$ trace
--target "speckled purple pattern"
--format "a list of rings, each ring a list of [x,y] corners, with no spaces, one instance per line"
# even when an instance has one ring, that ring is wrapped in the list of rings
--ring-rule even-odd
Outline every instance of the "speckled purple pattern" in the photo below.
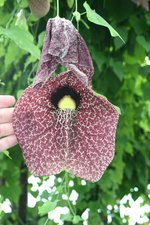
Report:
[[[88,86],[84,86],[74,75],[72,72],[66,72],[54,78],[49,79],[44,85],[35,88],[29,87],[26,89],[16,106],[15,109],[13,121],[15,133],[17,137],[25,159],[29,169],[34,175],[40,175],[38,176],[57,174],[63,170],[67,170],[72,174],[79,177],[93,182],[99,180],[102,175],[114,156],[115,135],[118,118],[118,114],[113,105],[104,98],[94,95],[92,90]],[[51,102],[51,97],[53,92],[66,84],[73,88],[78,93],[81,95],[81,101],[78,110],[64,110],[56,109]]]
[[[109,101],[102,97],[95,95],[90,86],[90,82],[93,72],[93,65],[87,48],[83,40],[70,22],[63,19],[56,18],[48,21],[46,36],[38,71],[33,84],[26,89],[16,105],[13,116],[13,124],[14,130],[23,153],[24,158],[29,169],[34,175],[42,176],[59,174],[63,169],[78,177],[94,182],[99,180],[110,163],[114,156],[115,144],[115,135],[119,116],[117,111]],[[80,102],[77,110],[66,109],[62,110],[54,106],[52,100],[52,95],[64,86],[68,86],[78,94],[80,95]],[[53,70],[55,70],[58,63],[65,64],[70,70],[55,77],[51,76]],[[64,41],[64,36],[67,29],[69,49]],[[48,38],[51,32],[51,39]],[[70,28],[66,29],[67,25]],[[59,24],[60,28],[56,26]]]
[[[44,82],[49,78],[56,69],[59,64],[63,65],[69,69],[76,72],[74,76],[80,76],[84,75],[88,77],[88,83],[90,84],[92,76],[94,72],[92,60],[87,47],[83,39],[71,22],[63,18],[59,18],[55,17],[57,18],[49,19],[46,29],[46,34],[44,42],[43,48],[39,65],[33,84],[36,85],[37,83]]]

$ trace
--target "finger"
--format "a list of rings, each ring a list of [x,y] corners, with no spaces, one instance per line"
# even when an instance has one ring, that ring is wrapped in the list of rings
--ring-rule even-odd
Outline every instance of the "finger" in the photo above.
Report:
[[[6,108],[14,105],[15,103],[15,98],[13,96],[5,95],[0,95],[0,108]]]
[[[16,136],[15,135],[12,135],[8,136],[4,138],[0,139],[0,152],[1,152],[10,148],[14,146],[18,143],[17,140]]]
[[[5,124],[0,124],[0,137],[8,136],[14,134],[14,132],[13,128],[12,123],[3,123]]]
[[[0,124],[4,123],[8,123],[12,121],[12,117],[14,108],[2,108],[4,109],[0,109]]]

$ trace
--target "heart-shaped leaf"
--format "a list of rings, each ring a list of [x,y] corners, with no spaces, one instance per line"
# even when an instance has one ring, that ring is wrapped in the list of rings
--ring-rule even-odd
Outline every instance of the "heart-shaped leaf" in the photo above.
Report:
[[[104,19],[98,14],[94,11],[96,10],[92,10],[86,1],[83,5],[86,10],[88,20],[91,22],[96,24],[99,25],[106,27],[109,29],[111,36],[116,37],[118,36],[121,40],[125,43],[124,41],[117,31]]]

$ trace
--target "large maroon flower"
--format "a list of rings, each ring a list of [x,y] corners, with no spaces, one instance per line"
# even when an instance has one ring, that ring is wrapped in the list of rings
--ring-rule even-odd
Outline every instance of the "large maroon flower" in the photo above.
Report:
[[[79,177],[93,182],[99,180],[102,175],[114,156],[115,135],[118,119],[118,113],[114,107],[109,101],[102,97],[95,95],[89,85],[93,70],[91,59],[87,49],[83,40],[80,36],[77,31],[73,30],[73,32],[78,38],[75,45],[76,53],[78,55],[77,60],[72,63],[70,57],[66,60],[65,64],[70,70],[55,77],[50,76],[46,81],[45,73],[48,71],[54,71],[58,62],[64,65],[64,57],[50,55],[51,50],[47,54],[46,42],[43,50],[38,72],[32,85],[26,89],[16,106],[13,117],[13,126],[29,170],[35,175],[39,176],[57,174],[63,170],[66,170],[72,174]],[[62,108],[60,103],[67,95],[75,105],[71,109],[67,107]],[[60,39],[58,33],[54,33],[54,42],[51,48],[56,51],[56,55],[62,49],[62,45],[55,47],[61,43],[55,42],[55,38]],[[82,56],[86,55],[85,60],[80,56],[79,45],[84,49]],[[65,20],[59,19],[59,23],[63,22],[63,28]],[[66,56],[71,55],[67,52]],[[52,25],[54,22],[48,22]],[[60,28],[62,31],[62,23]],[[50,46],[50,40],[48,46]]]

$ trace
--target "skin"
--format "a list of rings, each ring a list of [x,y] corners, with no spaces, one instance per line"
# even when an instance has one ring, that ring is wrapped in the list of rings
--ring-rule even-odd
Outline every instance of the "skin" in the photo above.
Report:
[[[15,107],[11,107],[15,104],[15,98],[12,96],[4,95],[6,96],[0,95],[0,152],[1,152],[16,145],[17,143],[17,139],[14,133],[13,127],[12,124],[12,116],[14,108]]]

